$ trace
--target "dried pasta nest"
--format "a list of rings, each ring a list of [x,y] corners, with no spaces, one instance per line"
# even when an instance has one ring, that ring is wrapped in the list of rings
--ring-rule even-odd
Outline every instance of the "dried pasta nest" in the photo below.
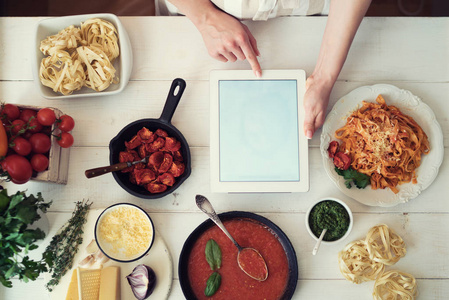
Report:
[[[43,54],[47,55],[51,55],[55,52],[61,50],[66,50],[75,49],[81,45],[86,45],[87,43],[82,36],[81,29],[72,25],[60,31],[58,34],[47,37],[45,40],[41,41],[40,50]]]
[[[39,72],[40,79],[42,84],[53,89],[53,91],[62,93],[64,95],[69,95],[85,86],[96,91],[103,91],[109,87],[112,83],[118,83],[119,81],[116,70],[112,63],[119,55],[119,49],[117,31],[113,24],[105,20],[99,19],[90,19],[81,24],[81,29],[72,25],[62,30],[56,35],[50,36],[41,42],[40,49],[44,54],[49,56],[42,59]]]
[[[375,280],[379,274],[383,272],[385,267],[382,263],[371,260],[369,257],[368,251],[364,240],[358,240],[360,241],[355,241],[347,245],[339,254],[339,264],[340,270],[343,276],[348,280],[357,284],[371,280]]]
[[[365,242],[369,254],[369,258],[374,261],[382,263],[386,265],[392,265],[396,263],[401,257],[405,256],[406,252],[405,244],[402,238],[386,225],[378,225],[371,228],[366,237]]]
[[[84,38],[87,42],[88,45],[94,45],[97,47],[101,48],[108,57],[111,62],[120,55],[118,42],[117,31],[113,24],[107,21],[99,19],[90,19],[85,22],[81,23],[81,30]]]
[[[57,50],[51,55],[43,59],[41,63],[39,75],[41,79],[42,84],[51,88],[56,92],[60,92],[64,95],[70,94],[74,91],[82,89],[86,77],[84,69],[81,63],[78,59],[73,59],[73,56],[78,56],[74,54],[70,55],[67,51]]]
[[[373,298],[376,300],[394,300],[398,299],[407,300],[412,300],[416,298],[418,293],[416,279],[411,275],[407,273],[395,270],[384,272],[380,277],[378,277],[374,285]]]

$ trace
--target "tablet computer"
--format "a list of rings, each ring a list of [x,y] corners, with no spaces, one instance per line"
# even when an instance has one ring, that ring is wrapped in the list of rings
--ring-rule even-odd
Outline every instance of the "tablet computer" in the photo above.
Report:
[[[238,193],[251,192],[306,192],[309,188],[308,142],[303,132],[303,100],[306,76],[304,70],[264,70],[261,78],[256,78],[251,70],[215,70],[210,72],[210,158],[211,188],[212,192],[234,192]]]

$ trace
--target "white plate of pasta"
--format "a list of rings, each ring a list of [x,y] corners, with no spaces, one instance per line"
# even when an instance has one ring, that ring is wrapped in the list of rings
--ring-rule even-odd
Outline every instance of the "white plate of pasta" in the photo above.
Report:
[[[433,182],[436,177],[444,155],[444,150],[442,130],[432,110],[421,99],[410,92],[387,84],[378,84],[371,86],[364,86],[356,89],[339,99],[327,117],[322,129],[320,149],[325,169],[330,178],[344,194],[366,205],[388,207],[403,203],[415,198]],[[330,156],[328,150],[331,141],[337,141],[340,147],[337,151],[345,153],[351,158],[350,168],[369,175],[369,185],[362,189],[355,186],[355,181],[351,184],[336,172],[334,161]]]

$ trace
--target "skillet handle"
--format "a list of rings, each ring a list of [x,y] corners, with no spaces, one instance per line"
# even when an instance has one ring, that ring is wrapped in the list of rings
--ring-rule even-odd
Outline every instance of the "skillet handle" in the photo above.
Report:
[[[127,167],[131,165],[126,162],[122,162],[122,163],[115,164],[110,166],[101,167],[87,170],[85,171],[85,175],[87,178],[91,178],[106,174],[107,173],[108,173],[125,169]]]
[[[173,80],[170,90],[168,94],[166,102],[161,115],[160,120],[166,123],[170,123],[174,113],[177,107],[183,93],[186,87],[186,83],[183,79],[179,78],[177,78]],[[176,90],[176,95],[175,93]]]

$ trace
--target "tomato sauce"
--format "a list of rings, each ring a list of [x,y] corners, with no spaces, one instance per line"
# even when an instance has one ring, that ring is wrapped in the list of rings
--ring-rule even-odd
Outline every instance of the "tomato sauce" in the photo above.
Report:
[[[237,260],[238,250],[226,235],[216,226],[214,226],[204,232],[195,243],[191,251],[188,264],[188,275],[191,287],[198,300],[205,299],[264,299],[268,300],[275,299],[279,299],[283,294],[287,284],[289,271],[287,257],[285,252],[282,246],[274,234],[267,228],[258,222],[246,219],[231,219],[223,222],[229,232],[242,247],[251,247],[257,249],[265,260],[268,268],[268,278],[264,281],[259,281],[250,277],[239,268]],[[207,280],[213,272],[206,260],[205,255],[205,248],[206,244],[209,239],[214,239],[221,248],[222,256],[221,268],[217,270],[221,277],[221,284],[216,293],[209,298],[204,295]]]

